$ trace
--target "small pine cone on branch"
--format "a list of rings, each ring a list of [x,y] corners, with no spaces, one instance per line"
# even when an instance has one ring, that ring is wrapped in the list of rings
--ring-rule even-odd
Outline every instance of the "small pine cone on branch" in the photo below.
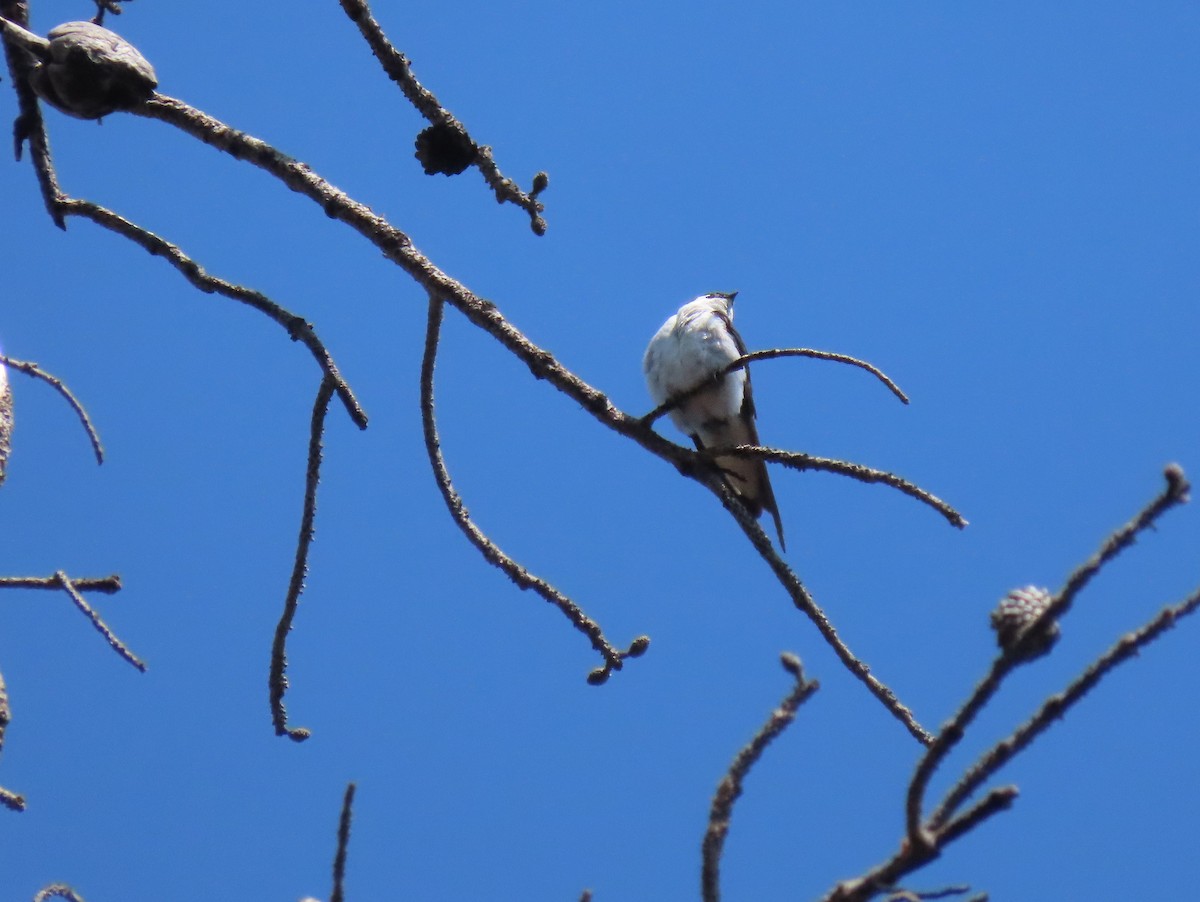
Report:
[[[991,615],[992,626],[996,633],[999,646],[1006,653],[1012,653],[1019,644],[1023,645],[1019,660],[1029,661],[1046,654],[1058,640],[1060,632],[1057,622],[1044,623],[1036,636],[1026,636],[1027,630],[1048,607],[1053,597],[1046,589],[1031,586],[1011,590],[1000,602]]]

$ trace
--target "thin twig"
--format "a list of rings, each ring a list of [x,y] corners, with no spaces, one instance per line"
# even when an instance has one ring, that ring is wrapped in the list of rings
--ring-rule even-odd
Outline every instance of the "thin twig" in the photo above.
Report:
[[[11,711],[6,686],[2,674],[0,674],[0,752],[2,752],[5,735],[8,726],[11,721]],[[23,811],[25,807],[25,798],[0,786],[0,804],[16,811]]]
[[[593,684],[604,682],[613,671],[621,669],[624,657],[637,657],[645,651],[649,643],[648,637],[638,637],[627,652],[618,651],[606,638],[599,624],[588,617],[578,605],[548,582],[532,574],[499,548],[472,520],[460,496],[454,488],[441,451],[434,402],[434,376],[444,305],[441,299],[431,295],[428,315],[426,339],[421,371],[421,410],[426,449],[440,492],[455,523],[488,562],[502,571],[521,589],[532,589],[546,601],[557,607],[579,631],[586,635],[606,663],[588,676]]]
[[[44,381],[57,391],[67,402],[76,413],[89,438],[98,464],[104,463],[104,452],[100,438],[85,408],[63,381],[43,370],[34,362],[16,360],[0,353],[0,364]]]
[[[929,818],[930,828],[940,830],[952,813],[988,779],[1043,732],[1063,717],[1070,708],[1084,697],[1108,672],[1137,654],[1143,648],[1200,606],[1200,588],[1179,604],[1166,607],[1142,627],[1123,636],[1063,691],[1047,698],[1039,710],[1025,723],[982,755],[967,771]]]
[[[1134,542],[1138,534],[1148,529],[1167,511],[1189,500],[1190,484],[1183,470],[1178,464],[1173,463],[1165,466],[1163,474],[1166,484],[1162,492],[1129,522],[1112,534],[1097,552],[1068,577],[1067,582],[1040,616],[1027,627],[1023,635],[1027,639],[1035,639],[1046,625],[1062,618],[1069,610],[1075,597],[1091,580],[1101,568]],[[1014,652],[1024,652],[1024,641]]]
[[[303,511],[293,568],[283,610],[274,635],[269,673],[269,697],[273,724],[277,735],[286,735],[297,743],[308,739],[312,732],[308,729],[289,727],[283,698],[288,685],[286,674],[286,643],[304,586],[309,548],[313,539],[316,508],[316,493],[319,484],[324,426],[329,404],[334,391],[334,382],[327,373],[319,386],[312,411]]]
[[[859,367],[873,374],[904,404],[909,404],[909,398],[890,377],[870,363],[857,358],[833,352],[801,348],[786,349],[771,349],[752,352],[736,359],[717,372],[690,388],[677,394],[642,417],[640,421],[649,426],[666,414],[712,385],[712,383],[737,370],[747,367],[750,362],[787,357],[806,357],[844,363]]]
[[[476,144],[470,137],[465,126],[439,102],[435,96],[417,80],[406,56],[391,44],[364,0],[340,0],[343,10],[356,25],[389,78],[395,82],[415,109],[432,124],[446,127],[458,132],[476,149],[473,161],[494,193],[498,202],[510,202],[525,210],[530,217],[532,230],[539,236],[546,233],[546,224],[542,215],[545,206],[537,200],[539,184],[545,188],[545,174],[535,180],[535,189],[527,193],[499,171],[490,147]]]
[[[344,796],[339,823],[337,838],[337,847],[333,867],[333,885],[331,897],[331,902],[344,902],[344,892],[343,888],[346,862],[350,832],[353,801],[356,789],[355,783],[351,782],[347,786]]]
[[[961,837],[993,815],[1009,808],[1018,796],[1019,792],[1016,786],[1005,786],[992,789],[974,806],[939,829],[937,833],[937,845],[941,847]]]
[[[720,862],[735,803],[741,794],[745,777],[761,757],[767,746],[791,724],[799,707],[820,687],[818,681],[805,681],[800,660],[792,654],[783,654],[781,663],[795,681],[791,691],[771,714],[752,740],[737,753],[728,771],[718,786],[711,805],[708,823],[702,845],[702,896],[705,902],[718,902],[720,895]]]
[[[2,754],[6,730],[11,721],[11,710],[5,682],[2,674],[0,674],[0,752]]]
[[[955,896],[964,895],[972,889],[968,886],[955,885],[935,890],[920,891],[895,888],[889,887],[884,890],[893,894],[888,897],[888,902],[926,902]]]
[[[875,677],[868,665],[856,657],[838,634],[835,628],[795,573],[781,557],[756,519],[752,517],[734,493],[721,482],[709,485],[725,507],[734,517],[752,544],[775,574],[777,579],[792,599],[794,606],[810,619],[844,665],[923,746],[933,742],[933,736],[918,722],[910,709],[901,702],[892,689]]]
[[[302,342],[323,371],[334,381],[337,393],[353,422],[362,430],[368,426],[368,417],[310,322],[281,306],[260,292],[209,275],[203,267],[174,244],[139,226],[112,211],[93,202],[61,196],[57,207],[67,216],[81,216],[137,244],[152,255],[163,258],[193,285],[206,294],[215,293],[247,305],[264,314],[285,329],[293,341]]]
[[[29,78],[34,62],[30,55],[9,39],[4,42],[10,76],[17,96],[19,113],[13,127],[15,158],[20,161],[22,153],[22,145],[28,140],[35,173],[47,212],[58,227],[65,230],[67,225],[57,204],[61,195],[37,98],[30,85]],[[28,4],[23,0],[0,0],[0,16],[28,28]]]
[[[933,845],[915,845],[907,842],[887,861],[858,878],[840,883],[825,897],[824,902],[865,902],[882,892],[891,890],[899,880],[938,857],[945,846],[958,839],[990,817],[1010,807],[1017,795],[1016,787],[995,788],[978,804],[949,825],[938,835]]]
[[[115,651],[125,660],[141,672],[146,672],[146,664],[126,646],[112,631],[89,605],[80,593],[77,583],[71,580],[64,571],[60,570],[55,573],[54,578],[59,586],[65,591],[83,614],[87,617]]]
[[[6,477],[7,463],[11,452],[12,442],[12,434],[14,422],[13,415],[13,398],[5,367],[0,362],[0,486],[4,483]]]
[[[1110,535],[1095,554],[1074,571],[1040,616],[1023,630],[1021,639],[1002,651],[965,703],[943,726],[936,739],[918,764],[908,790],[906,804],[906,825],[910,844],[930,843],[931,838],[921,827],[921,814],[928,783],[936,769],[962,738],[966,728],[999,688],[1007,675],[1025,659],[1025,638],[1038,635],[1054,619],[1067,611],[1077,594],[1106,563],[1132,544],[1138,534],[1148,528],[1170,508],[1186,501],[1189,486],[1181,468],[1173,464],[1165,469],[1166,488],[1130,521]],[[953,811],[943,802],[938,816],[930,822],[941,824]]]
[[[21,812],[26,809],[26,799],[21,795],[13,792],[3,787],[0,787],[0,804],[9,809],[14,811]]]
[[[106,594],[114,594],[122,589],[120,575],[114,574],[106,577],[77,578],[70,580],[74,587],[80,592],[98,592]],[[56,575],[48,577],[0,577],[0,589],[7,588],[32,589],[52,589],[57,590],[61,588],[60,578]]]
[[[879,483],[892,487],[934,509],[946,519],[951,525],[961,529],[968,525],[968,521],[954,508],[933,494],[894,474],[862,465],[840,460],[813,456],[805,453],[759,446],[741,445],[728,448],[707,448],[698,452],[701,456],[712,458],[718,456],[737,456],[755,458],[776,462],[797,471],[820,470],[842,474],[868,484]]]

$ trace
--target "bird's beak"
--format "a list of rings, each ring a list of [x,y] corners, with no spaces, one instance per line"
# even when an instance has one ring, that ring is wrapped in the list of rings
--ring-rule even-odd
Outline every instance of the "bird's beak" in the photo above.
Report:
[[[731,306],[732,305],[738,293],[736,290],[732,292],[714,292],[714,296],[722,297],[728,300]]]

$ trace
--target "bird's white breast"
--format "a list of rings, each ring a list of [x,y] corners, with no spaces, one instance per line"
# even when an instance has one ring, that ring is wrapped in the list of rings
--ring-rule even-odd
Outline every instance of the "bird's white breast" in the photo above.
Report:
[[[701,383],[739,357],[740,352],[724,318],[717,312],[709,299],[703,299],[684,306],[676,315],[669,318],[652,340],[645,355],[644,364],[648,387],[656,404],[665,403],[668,399]],[[727,375],[718,387],[698,393],[669,414],[676,426],[689,435],[705,432],[705,424],[722,421],[738,415],[744,399],[745,373],[740,369]]]

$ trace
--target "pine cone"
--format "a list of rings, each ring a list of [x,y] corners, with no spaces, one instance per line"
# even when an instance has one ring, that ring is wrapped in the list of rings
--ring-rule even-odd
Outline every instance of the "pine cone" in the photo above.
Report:
[[[477,147],[462,130],[441,122],[422,130],[416,140],[416,157],[427,175],[438,173],[453,175],[459,174],[475,161],[477,154]]]
[[[40,97],[64,113],[81,119],[97,119],[119,110],[130,109],[149,98],[157,85],[155,70],[134,47],[109,30],[89,22],[68,22],[51,29],[45,58],[31,74],[31,84]]]
[[[1023,645],[1019,660],[1030,661],[1047,653],[1059,639],[1060,631],[1058,623],[1052,622],[1043,625],[1036,636],[1026,636],[1027,630],[1050,604],[1052,596],[1047,590],[1033,586],[1011,590],[999,603],[991,615],[991,623],[996,633],[999,646],[1006,653],[1012,653],[1018,644]]]

